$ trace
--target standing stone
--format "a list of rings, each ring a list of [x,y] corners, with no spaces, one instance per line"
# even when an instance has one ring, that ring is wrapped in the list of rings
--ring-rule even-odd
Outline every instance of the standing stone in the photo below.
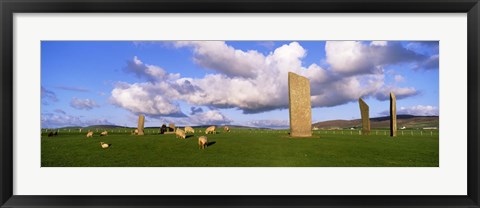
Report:
[[[390,135],[391,137],[395,137],[397,134],[397,128],[396,111],[396,98],[393,92],[391,92],[390,95]]]
[[[362,98],[359,98],[359,105],[361,114],[362,126],[362,135],[370,135],[370,128],[369,111],[369,106],[364,102]]]
[[[173,123],[169,123],[169,129],[170,133],[171,131],[175,131],[175,124]]]
[[[144,115],[139,115],[138,122],[138,135],[144,135],[144,122],[145,118]]]
[[[308,137],[312,136],[312,124],[311,107],[310,88],[310,84],[309,80],[305,77],[289,72],[288,75],[289,100],[290,132],[290,136],[295,137]]]

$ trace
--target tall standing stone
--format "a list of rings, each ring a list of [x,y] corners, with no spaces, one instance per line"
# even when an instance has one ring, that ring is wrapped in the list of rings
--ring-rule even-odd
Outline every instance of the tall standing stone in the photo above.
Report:
[[[391,92],[390,95],[390,135],[391,137],[395,137],[397,134],[397,128],[396,111],[396,98],[393,92]]]
[[[169,123],[169,131],[175,131],[175,124],[173,123]]]
[[[138,135],[144,135],[144,122],[145,118],[144,115],[140,114],[142,115],[139,115],[138,122]]]
[[[290,136],[295,137],[308,137],[312,136],[312,124],[311,107],[310,88],[310,84],[309,80],[305,77],[289,72],[288,75],[289,101],[290,127]]]
[[[361,114],[362,126],[362,135],[370,135],[370,128],[369,111],[369,106],[362,100],[364,99],[359,98],[359,105]]]

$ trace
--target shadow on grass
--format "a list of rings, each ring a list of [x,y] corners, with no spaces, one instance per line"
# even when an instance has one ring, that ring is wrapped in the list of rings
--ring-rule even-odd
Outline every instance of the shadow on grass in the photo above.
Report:
[[[207,147],[211,147],[209,146],[213,145],[217,143],[214,141],[210,142],[207,142]]]
[[[194,137],[194,135],[186,135],[185,139],[186,138]]]

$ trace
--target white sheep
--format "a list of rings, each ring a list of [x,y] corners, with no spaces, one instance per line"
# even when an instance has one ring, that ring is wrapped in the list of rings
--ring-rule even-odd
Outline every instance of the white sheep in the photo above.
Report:
[[[86,136],[87,138],[92,137],[93,137],[93,131],[89,130]]]
[[[206,147],[207,147],[208,141],[206,136],[200,136],[198,139],[199,150],[200,148],[203,149]]]
[[[108,135],[108,131],[105,131],[101,132],[100,136],[107,136]]]
[[[179,128],[177,128],[175,132],[176,136],[176,138],[181,138],[185,139],[186,137],[186,135],[184,131]]]
[[[223,132],[230,132],[230,130],[228,126],[224,126],[223,130],[225,131]]]
[[[139,133],[138,129],[134,129],[136,130],[133,130],[131,134],[134,135],[138,135],[138,131]]]
[[[105,142],[100,142],[101,147],[104,149],[108,148],[112,145],[111,144],[103,143]]]
[[[210,134],[208,133],[216,134],[216,127],[215,126],[211,126],[209,127],[205,130],[205,134]]]
[[[185,133],[194,133],[194,129],[192,127],[188,126],[186,126],[185,129]]]

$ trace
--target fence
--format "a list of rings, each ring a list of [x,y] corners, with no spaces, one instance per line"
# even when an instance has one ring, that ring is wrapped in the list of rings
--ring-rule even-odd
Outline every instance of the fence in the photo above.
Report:
[[[88,128],[84,128],[80,131],[79,129],[61,129],[63,128],[55,129],[46,128],[41,130],[41,134],[52,132],[64,133],[73,134],[86,134],[90,130],[96,133],[106,131],[110,134],[130,134],[135,128],[118,128],[114,129]],[[397,130],[397,136],[439,136],[439,129],[416,129],[414,130]],[[241,133],[264,134],[288,134],[290,130],[282,129],[230,129],[230,133]],[[356,129],[352,130],[345,130],[313,130],[312,133],[314,135],[362,135],[361,130]],[[381,129],[379,130],[371,130],[369,135],[385,136],[390,135],[390,130]],[[150,129],[146,128],[148,129],[144,129],[144,133],[147,135],[156,134],[160,134],[160,128]],[[217,132],[223,133],[223,129],[217,129]],[[200,134],[204,133],[205,129],[202,128]],[[195,129],[196,133],[197,133],[199,129]]]

